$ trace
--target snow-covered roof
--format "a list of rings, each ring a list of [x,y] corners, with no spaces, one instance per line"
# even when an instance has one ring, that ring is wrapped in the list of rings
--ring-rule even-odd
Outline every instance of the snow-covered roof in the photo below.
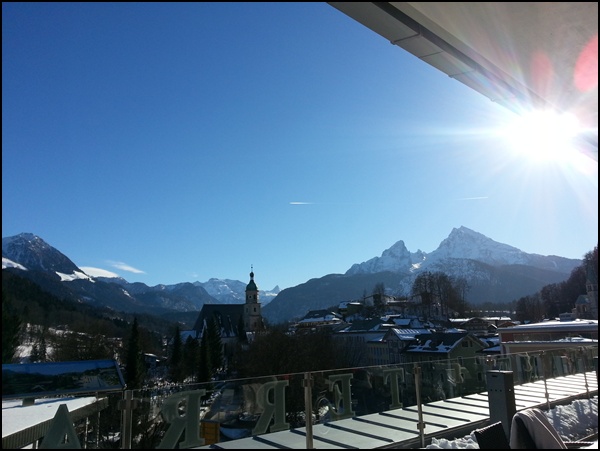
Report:
[[[536,323],[522,324],[510,327],[502,327],[498,329],[498,333],[505,332],[534,331],[549,329],[557,329],[578,331],[582,329],[589,330],[597,329],[598,325],[598,320],[578,319],[568,321],[550,320]]]
[[[391,328],[390,331],[395,335],[402,341],[409,341],[414,340],[417,335],[429,334],[433,333],[428,329],[407,329]]]
[[[30,444],[32,439],[37,441],[40,437],[35,434],[39,432],[39,425],[53,419],[61,405],[65,405],[72,418],[78,418],[90,415],[94,412],[100,410],[108,405],[106,398],[101,398],[89,397],[68,397],[35,399],[34,404],[24,406],[22,399],[2,400],[2,426],[3,448],[7,443],[9,447],[21,448]]]
[[[407,352],[424,352],[433,353],[431,352],[448,353],[463,339],[468,339],[468,334],[465,332],[443,332],[439,333],[434,333],[423,342],[418,344],[413,344],[408,347]]]

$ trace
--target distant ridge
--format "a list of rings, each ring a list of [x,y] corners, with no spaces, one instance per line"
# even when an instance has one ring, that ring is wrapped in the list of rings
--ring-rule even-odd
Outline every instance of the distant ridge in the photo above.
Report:
[[[453,228],[447,239],[443,240],[435,251],[428,253],[422,251],[410,252],[403,241],[398,241],[379,256],[353,265],[343,274],[331,274],[282,291],[273,302],[263,309],[263,316],[272,323],[294,320],[303,317],[309,310],[330,308],[344,301],[360,299],[364,293],[370,294],[375,286],[380,283],[384,284],[387,294],[406,297],[410,292],[415,278],[422,272],[442,272],[453,278],[465,278],[470,288],[466,296],[468,302],[476,304],[487,302],[509,302],[537,292],[546,285],[565,281],[574,269],[582,264],[582,260],[526,253],[512,246],[495,241],[466,227]]]
[[[443,272],[449,276],[464,278],[470,286],[466,301],[476,304],[486,302],[509,302],[538,291],[545,285],[565,281],[576,267],[582,264],[582,260],[525,253],[514,247],[497,242],[462,225],[452,230],[435,251],[428,253],[422,251],[410,252],[401,239],[377,257],[353,265],[343,274],[330,274],[281,291],[276,287],[270,291],[260,291],[263,315],[271,324],[293,320],[304,316],[308,311],[329,308],[343,302],[359,299],[366,293],[371,293],[375,285],[383,283],[388,294],[400,296],[410,293],[413,281],[422,271]],[[44,289],[57,296],[121,311],[161,314],[180,312],[198,312],[204,304],[244,303],[246,282],[236,280],[212,278],[205,282],[183,282],[178,284],[149,287],[142,283],[130,283],[122,278],[92,277],[78,267],[65,255],[32,233],[24,233],[2,239],[3,270],[14,272],[33,281]]]

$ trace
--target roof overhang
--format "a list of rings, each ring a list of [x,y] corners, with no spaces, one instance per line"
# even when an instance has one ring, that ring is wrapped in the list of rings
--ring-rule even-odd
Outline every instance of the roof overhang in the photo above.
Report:
[[[580,142],[580,149],[597,161],[598,87],[598,2],[449,2],[328,2],[333,7],[444,73],[496,102],[518,113],[541,109],[574,114],[585,131]]]

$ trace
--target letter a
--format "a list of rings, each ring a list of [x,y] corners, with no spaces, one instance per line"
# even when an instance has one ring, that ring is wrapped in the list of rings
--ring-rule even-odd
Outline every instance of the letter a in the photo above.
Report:
[[[75,430],[66,404],[61,404],[58,409],[46,434],[40,446],[41,449],[82,449]]]

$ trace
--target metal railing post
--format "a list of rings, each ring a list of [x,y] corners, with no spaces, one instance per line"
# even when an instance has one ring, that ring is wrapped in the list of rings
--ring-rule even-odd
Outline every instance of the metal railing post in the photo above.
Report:
[[[580,359],[583,361],[583,365],[584,373],[583,371],[584,378],[587,397],[589,399],[591,399],[591,395],[590,393],[589,386],[587,378],[587,373],[588,369],[586,356],[583,347],[580,347],[579,350]]]
[[[418,427],[421,443],[421,447],[424,448],[425,446],[425,432],[424,434],[425,425],[423,421],[423,411],[421,399],[421,368],[418,364],[414,364],[415,387],[416,393],[416,399],[418,411],[418,418],[417,429]]]
[[[516,412],[516,406],[514,384],[514,374],[512,371],[488,370],[486,373],[486,382],[488,393],[488,401],[490,417],[490,424],[501,421],[506,437],[509,438],[512,419]]]
[[[122,420],[121,443],[121,449],[131,449],[132,433],[132,424],[134,403],[132,390],[125,390],[124,395],[124,399],[120,403],[119,407],[122,411]]]
[[[547,401],[547,409],[550,410],[550,396],[548,391],[547,382],[547,377],[545,353],[543,350],[540,354],[541,358],[542,370],[544,384],[546,403]]]
[[[306,429],[306,449],[314,449],[313,440],[313,435],[312,412],[313,409],[312,404],[312,392],[313,380],[310,372],[305,372],[303,381],[305,400],[305,407]]]

